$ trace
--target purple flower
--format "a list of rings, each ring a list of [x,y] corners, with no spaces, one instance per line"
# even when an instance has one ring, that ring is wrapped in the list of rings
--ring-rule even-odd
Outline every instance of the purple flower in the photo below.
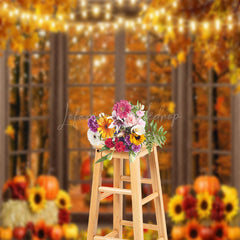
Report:
[[[130,140],[130,136],[128,134],[125,138],[125,141],[126,145],[130,146],[132,144]]]
[[[120,102],[118,102],[113,106],[113,110],[116,111],[116,115],[121,118],[126,118],[128,114],[129,113],[130,113],[132,107],[131,106],[129,102],[125,100],[120,100]]]
[[[141,148],[141,145],[134,145],[133,143],[132,148],[132,150],[135,152],[139,152]]]
[[[124,152],[129,152],[130,151],[129,146],[125,145],[125,149]]]
[[[97,130],[99,126],[97,122],[96,118],[93,114],[88,120],[88,125],[89,129],[93,132],[97,132]]]

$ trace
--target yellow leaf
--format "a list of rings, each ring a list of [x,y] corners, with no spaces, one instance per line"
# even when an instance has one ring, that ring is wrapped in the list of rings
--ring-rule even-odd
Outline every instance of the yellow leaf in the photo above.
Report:
[[[14,139],[15,131],[12,126],[13,125],[8,125],[5,131],[5,135],[6,134],[12,138],[13,139]]]
[[[168,107],[169,114],[170,113],[174,113],[175,111],[175,103],[173,102],[169,102]]]
[[[171,65],[175,67],[173,68],[176,68],[178,64],[177,60],[174,58],[172,58],[171,61]]]
[[[184,51],[180,51],[177,56],[178,61],[180,64],[185,62],[186,60],[186,53]]]

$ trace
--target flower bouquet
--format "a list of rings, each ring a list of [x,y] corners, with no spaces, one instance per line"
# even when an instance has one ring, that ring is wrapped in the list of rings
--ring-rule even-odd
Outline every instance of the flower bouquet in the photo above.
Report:
[[[88,123],[89,129],[87,134],[90,142],[93,146],[102,146],[100,151],[112,150],[112,152],[101,158],[96,162],[99,162],[112,159],[113,153],[114,151],[121,152],[128,152],[130,161],[133,162],[137,156],[141,149],[144,144],[150,153],[155,142],[160,147],[164,145],[166,138],[165,136],[167,132],[165,132],[162,126],[158,129],[157,124],[153,119],[150,123],[149,121],[148,112],[144,110],[144,105],[138,102],[135,106],[132,103],[125,100],[118,101],[113,107],[112,115],[108,116],[102,113],[98,116],[93,115],[89,118]]]
[[[212,176],[200,176],[195,180],[194,185],[179,186],[176,190],[176,194],[170,199],[168,207],[168,214],[173,222],[174,224],[171,233],[172,239],[185,240],[221,240],[230,239],[228,240],[240,239],[239,217],[239,202],[237,190],[235,188],[224,185],[221,186],[217,178]]]

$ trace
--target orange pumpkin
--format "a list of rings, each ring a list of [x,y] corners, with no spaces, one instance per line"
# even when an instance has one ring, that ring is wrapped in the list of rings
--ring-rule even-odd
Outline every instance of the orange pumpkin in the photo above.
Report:
[[[36,185],[40,185],[42,187],[46,190],[46,199],[48,200],[52,200],[56,199],[57,196],[59,191],[59,183],[56,177],[52,176],[44,175],[42,175],[38,177],[36,181]]]
[[[61,240],[63,236],[63,230],[61,226],[57,225],[55,226],[53,226],[50,232],[50,238],[53,240]]]
[[[239,240],[240,238],[240,228],[238,227],[228,227],[228,236],[229,240]]]
[[[175,240],[180,240],[185,239],[186,232],[185,231],[185,227],[183,226],[173,226],[171,233],[172,239]]]
[[[194,190],[198,193],[208,192],[209,194],[214,195],[220,190],[220,183],[218,179],[216,177],[212,176],[200,176],[198,177],[197,177],[194,183]]]
[[[27,181],[26,177],[22,175],[17,175],[19,176],[15,176],[13,179],[13,183],[26,183]]]
[[[13,236],[12,229],[10,228],[0,228],[0,239],[9,240],[11,240]]]

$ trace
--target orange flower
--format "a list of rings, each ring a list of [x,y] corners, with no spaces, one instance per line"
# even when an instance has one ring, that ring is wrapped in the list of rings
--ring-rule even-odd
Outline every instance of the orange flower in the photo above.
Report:
[[[227,240],[228,235],[227,230],[228,232],[227,227],[227,226],[225,222],[215,222],[212,226],[212,228],[214,232],[215,240]]]
[[[186,239],[189,240],[201,240],[200,233],[199,235],[200,230],[200,226],[198,222],[194,220],[193,220],[189,222],[186,227]]]
[[[48,229],[44,221],[40,221],[35,225],[34,229],[35,235],[39,240],[43,240],[47,239],[48,231]]]
[[[114,131],[115,133],[115,128],[109,128],[109,127],[113,121],[112,119],[108,119],[108,118],[104,116],[97,120],[98,126],[99,124],[98,131],[100,132],[101,136],[103,139],[108,138],[109,138],[113,137]]]

